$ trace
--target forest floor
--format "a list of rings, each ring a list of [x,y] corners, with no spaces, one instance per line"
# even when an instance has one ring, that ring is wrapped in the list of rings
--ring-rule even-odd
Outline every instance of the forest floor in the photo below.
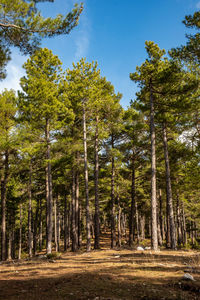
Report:
[[[155,300],[168,299],[200,299],[200,254],[196,251],[170,251],[162,250],[158,252],[130,250],[127,246],[122,249],[110,250],[108,236],[101,250],[92,251],[89,253],[83,252],[73,253],[69,252],[63,253],[58,259],[49,259],[39,256],[29,260],[20,260],[5,262],[0,264],[0,299],[15,299],[30,300],[34,299],[38,300],[64,299],[76,300],[81,299],[89,300],[149,299]],[[195,281],[188,281],[182,280],[184,273],[189,273],[194,277]]]

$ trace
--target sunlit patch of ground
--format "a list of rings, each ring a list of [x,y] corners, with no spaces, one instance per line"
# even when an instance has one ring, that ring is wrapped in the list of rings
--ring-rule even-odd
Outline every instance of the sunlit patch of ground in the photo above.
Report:
[[[53,260],[41,259],[35,258],[29,261],[24,260],[4,263],[0,264],[0,299],[62,299],[93,299],[97,300],[114,299],[194,299],[200,299],[200,257],[197,252],[171,251],[167,251],[153,252],[149,251],[141,252],[128,249],[118,250],[105,250],[93,251],[90,253],[80,253],[75,254],[68,252],[63,254],[59,259]],[[181,281],[185,271],[194,276],[195,281],[191,282]]]

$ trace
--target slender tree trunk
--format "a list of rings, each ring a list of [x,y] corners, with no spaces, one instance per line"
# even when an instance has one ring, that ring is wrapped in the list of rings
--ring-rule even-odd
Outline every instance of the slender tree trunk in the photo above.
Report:
[[[64,201],[64,251],[67,251],[68,245],[68,213],[67,200],[67,196],[65,192]]]
[[[49,121],[50,120],[46,119],[46,128],[45,132],[46,138],[46,143],[47,147],[46,152],[47,163],[46,172],[46,191],[47,211],[47,244],[46,246],[47,254],[50,254],[52,251],[52,231],[53,227],[52,218],[53,206],[52,187],[51,167],[50,158],[51,160],[50,147],[50,126]]]
[[[33,227],[34,231],[33,229],[33,251],[34,255],[36,255],[37,249],[38,233],[38,222],[39,206],[39,201],[37,201],[37,203],[35,215]]]
[[[159,215],[160,223],[159,221],[160,226],[160,230],[162,241],[165,239],[164,225],[163,214],[163,206],[162,195],[162,191],[163,190],[159,189],[159,207],[160,205],[159,210]]]
[[[95,214],[94,218],[95,236],[94,248],[97,249],[101,248],[100,247],[100,241],[99,243],[100,236],[100,232],[99,213],[99,157],[98,153],[99,149],[98,130],[98,122],[99,120],[97,115],[96,118],[96,123],[95,142],[95,168],[94,172],[95,190]]]
[[[132,246],[135,239],[135,154],[133,149],[132,162],[132,174],[131,191],[131,208],[130,212],[129,229],[129,246]]]
[[[139,216],[138,212],[137,203],[135,203],[136,218],[136,224],[137,238],[137,244],[139,244],[140,239],[139,224]]]
[[[159,246],[162,246],[162,234],[160,222],[160,218],[161,217],[157,216],[158,228],[157,232],[158,230],[158,242]]]
[[[61,217],[59,204],[57,202],[57,248],[59,252],[60,250],[60,244],[61,228]]]
[[[187,244],[187,235],[186,220],[184,208],[182,203],[182,212],[183,226],[183,238],[184,236],[183,242],[186,247]]]
[[[32,161],[30,161],[29,170],[29,175],[28,192],[28,197],[29,201],[28,208],[28,249],[29,257],[32,257],[33,241],[32,223]]]
[[[194,246],[194,240],[195,242],[194,235],[194,223],[191,219],[191,230],[190,228],[191,232],[192,246]]]
[[[12,259],[13,259],[17,258],[15,257],[16,253],[15,254],[16,250],[15,252],[16,248],[15,250],[16,243],[15,236],[16,236],[15,232],[15,228],[16,218],[15,210],[13,208],[12,212],[11,216],[12,216],[11,226],[12,238],[11,249],[11,253]]]
[[[11,260],[12,258],[12,230],[13,229],[9,228],[8,239],[8,260]]]
[[[40,208],[39,212],[40,210],[39,215],[39,250],[42,251],[43,241],[43,231],[42,216],[42,201],[40,198]]]
[[[77,248],[81,247],[80,246],[79,241],[79,233],[80,235],[79,226],[79,171],[77,166],[76,170],[75,179],[75,226],[76,236],[76,240]],[[77,163],[79,163],[79,153],[77,153]]]
[[[57,202],[56,200],[58,199],[54,199],[54,235],[55,247],[55,251],[58,252],[58,247],[57,232]]]
[[[178,243],[179,247],[182,243],[182,238],[181,223],[180,209],[179,196],[177,193],[177,227]]]
[[[118,209],[118,225],[117,223],[118,227],[118,246],[121,247],[122,237],[121,222],[121,215],[122,211],[120,203],[119,193],[117,193],[117,197]]]
[[[154,114],[155,114],[154,107],[154,102],[152,88],[152,80],[150,80],[150,119],[151,139],[151,189],[151,240],[152,248],[155,252],[156,251],[158,250],[158,246],[157,225],[157,208],[156,189],[156,137],[155,133]]]
[[[82,207],[80,202],[79,201],[79,205],[78,220],[78,243],[79,249],[82,245]]]
[[[163,126],[163,138],[164,152],[165,160],[166,178],[166,185],[167,203],[168,207],[169,211],[168,210],[169,216],[170,233],[170,237],[171,247],[172,249],[176,249],[176,238],[174,218],[173,206],[172,193],[171,184],[170,167],[169,160],[168,147],[167,134],[166,123],[164,123]]]
[[[85,185],[86,203],[86,228],[87,246],[87,250],[88,252],[91,251],[91,242],[90,219],[90,215],[89,198],[89,194],[88,175],[88,169],[87,150],[87,137],[86,120],[85,103],[83,103],[83,129],[84,147],[84,162],[85,180]]]
[[[71,221],[72,227],[71,225],[72,233],[71,237],[72,241],[72,251],[75,252],[78,250],[77,236],[76,227],[76,197],[75,192],[76,186],[75,188],[76,183],[75,180],[76,176],[75,173],[75,169],[73,166],[72,171],[72,208]]]
[[[145,238],[145,215],[140,215],[139,220],[140,227],[139,225],[140,229],[140,236],[141,236],[140,240],[144,240]]]
[[[21,259],[22,247],[22,205],[20,202],[20,221],[19,236],[19,244],[18,255],[18,259]]]
[[[114,193],[115,177],[115,163],[114,158],[112,155],[112,159],[111,182],[111,248],[115,248],[116,246],[116,237],[115,220],[115,197]],[[111,140],[111,144],[113,150],[114,148],[114,138],[112,133]]]
[[[4,177],[1,181],[1,260],[4,261],[5,261],[7,257],[6,244],[6,198],[7,186],[9,170],[9,154],[7,150],[5,152],[4,171]]]

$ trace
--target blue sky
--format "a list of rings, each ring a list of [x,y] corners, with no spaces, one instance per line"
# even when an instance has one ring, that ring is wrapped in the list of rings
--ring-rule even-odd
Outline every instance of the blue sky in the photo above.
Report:
[[[160,48],[170,49],[186,42],[185,33],[191,32],[181,23],[185,15],[191,14],[200,9],[200,0],[95,0],[83,0],[84,6],[84,10],[81,16],[79,24],[69,35],[43,41],[42,46],[50,49],[63,61],[63,69],[72,68],[72,62],[76,62],[82,57],[86,57],[87,61],[97,61],[102,75],[106,77],[115,87],[116,92],[120,91],[123,95],[121,103],[125,108],[129,104],[130,100],[134,98],[136,87],[129,79],[129,73],[135,71],[136,66],[141,64],[146,59],[146,53],[144,47],[145,40],[151,40],[158,44]],[[13,50],[13,58],[7,67],[8,75],[6,80],[0,82],[0,89],[6,88],[19,89],[19,79],[23,74],[22,64],[27,58],[20,55],[17,50]],[[54,16],[58,13],[63,13],[68,12],[73,7],[73,3],[78,2],[73,0],[55,0],[55,3],[41,3],[39,6],[44,16]]]

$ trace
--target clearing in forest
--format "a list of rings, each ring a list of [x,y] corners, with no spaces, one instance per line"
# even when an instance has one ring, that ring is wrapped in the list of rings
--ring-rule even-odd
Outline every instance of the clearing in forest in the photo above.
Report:
[[[162,251],[158,252],[144,251],[142,252],[129,249],[113,250],[102,248],[102,250],[94,251],[90,253],[83,252],[73,253],[69,252],[62,254],[58,259],[50,259],[40,256],[36,257],[31,260],[24,260],[1,263],[0,268],[0,299],[49,299],[93,299],[97,300],[114,299],[150,299],[154,300],[159,299],[200,299],[200,256],[198,252],[190,251]],[[186,272],[191,274],[196,281],[185,281],[181,279]]]

